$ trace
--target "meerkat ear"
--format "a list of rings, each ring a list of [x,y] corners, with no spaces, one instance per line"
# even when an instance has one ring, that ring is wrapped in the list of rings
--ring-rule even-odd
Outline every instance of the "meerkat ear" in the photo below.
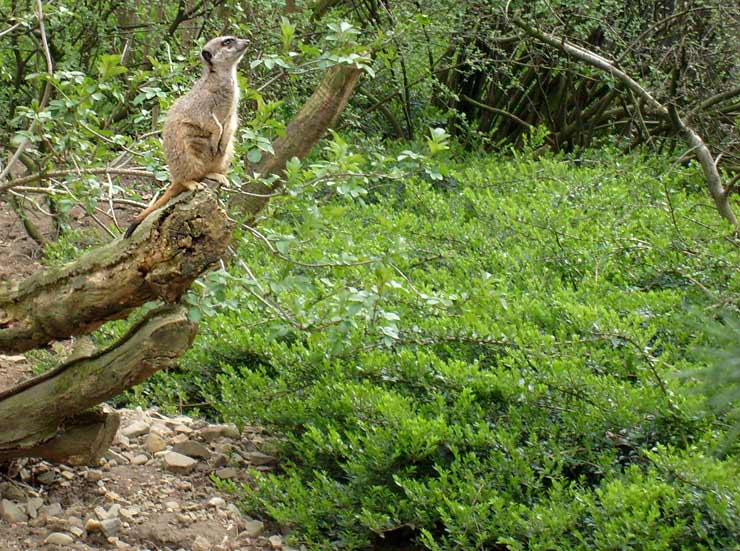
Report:
[[[212,55],[209,51],[205,50],[204,49],[201,53],[201,54],[203,58],[206,62],[210,63],[212,59]]]

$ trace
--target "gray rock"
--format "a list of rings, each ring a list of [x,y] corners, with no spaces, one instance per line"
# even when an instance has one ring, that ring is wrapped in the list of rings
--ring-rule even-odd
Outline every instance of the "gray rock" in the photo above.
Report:
[[[58,517],[62,515],[63,511],[62,506],[58,503],[51,503],[51,504],[41,507],[39,511],[40,513],[49,517]]]
[[[131,462],[134,465],[143,465],[147,463],[149,459],[148,455],[143,454],[139,454],[135,456],[134,456]]]
[[[122,522],[117,518],[108,518],[100,522],[101,528],[101,532],[108,538],[115,537],[120,529]]]
[[[238,478],[238,472],[235,468],[229,467],[216,470],[214,474],[220,478],[224,480],[230,480]]]
[[[167,446],[166,442],[160,435],[153,432],[150,432],[147,436],[144,442],[144,448],[150,453],[154,454],[158,452],[163,451]]]
[[[221,507],[225,505],[225,500],[222,498],[217,496],[212,498],[208,501],[209,505],[213,507]]]
[[[60,532],[53,532],[45,538],[44,543],[48,544],[59,545],[68,545],[74,542],[74,538],[68,534]]]
[[[142,420],[138,420],[129,425],[123,429],[122,428],[121,434],[127,438],[133,438],[149,433],[151,428],[150,424]]]
[[[225,467],[228,463],[228,458],[226,455],[219,453],[213,455],[209,461],[209,464],[214,468],[220,468]]]
[[[197,464],[197,460],[179,453],[171,451],[167,453],[164,457],[165,468],[171,472],[185,474],[192,472]]]
[[[191,545],[192,551],[211,551],[212,546],[210,542],[206,538],[199,534],[195,539]]]
[[[56,473],[53,471],[45,471],[40,473],[36,476],[36,480],[40,483],[46,485],[52,484],[56,478]]]
[[[14,484],[9,483],[3,487],[2,493],[2,497],[3,497],[9,500],[16,501],[20,502],[26,500],[26,493],[20,488]]]
[[[233,439],[239,439],[240,435],[238,428],[232,424],[226,424],[222,425],[209,425],[200,430],[198,434],[204,441],[211,442],[222,437]]]
[[[278,460],[276,457],[257,451],[252,452],[244,452],[243,455],[246,460],[251,464],[256,466],[265,465],[272,465],[277,464]]]
[[[185,441],[177,443],[172,447],[173,451],[191,457],[195,457],[205,459],[209,459],[212,454],[208,447],[198,442],[190,440],[185,440]]]
[[[254,519],[247,519],[244,524],[244,531],[247,535],[251,537],[255,537],[259,536],[263,533],[264,529],[264,524],[262,521]]]
[[[28,516],[21,506],[15,503],[5,499],[0,502],[0,517],[7,522],[11,523],[28,522]]]
[[[32,519],[38,517],[38,511],[43,505],[43,499],[37,497],[33,498],[29,498],[26,503],[25,509],[28,514]]]

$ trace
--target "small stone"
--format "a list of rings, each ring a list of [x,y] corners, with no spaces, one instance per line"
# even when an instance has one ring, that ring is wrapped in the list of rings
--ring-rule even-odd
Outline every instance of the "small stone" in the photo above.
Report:
[[[206,538],[199,534],[195,539],[191,545],[192,551],[211,551],[211,544]]]
[[[41,473],[36,476],[36,480],[40,483],[46,485],[52,484],[56,478],[56,473],[53,471],[46,471]]]
[[[133,438],[149,433],[151,427],[149,423],[140,420],[134,422],[126,427],[121,431],[122,435],[128,438]]]
[[[212,456],[209,463],[213,468],[220,468],[225,467],[228,463],[228,457],[223,454],[217,453]]]
[[[282,549],[283,545],[282,544],[282,537],[279,535],[273,535],[268,538],[268,540],[273,548],[278,550]]]
[[[48,530],[55,531],[66,531],[69,527],[66,519],[60,517],[54,516],[49,516],[45,517],[39,517],[39,519],[45,521],[45,525]]]
[[[59,545],[68,545],[74,542],[74,538],[68,534],[60,532],[53,532],[48,535],[44,541],[44,543],[48,544]]]
[[[238,439],[240,435],[238,428],[232,424],[227,424],[223,425],[210,425],[205,427],[199,431],[199,436],[207,442],[211,442],[219,438],[224,437],[234,439]]]
[[[185,440],[185,441],[177,443],[173,446],[173,451],[191,457],[195,457],[205,459],[209,459],[213,453],[204,445],[198,442],[190,440]]]
[[[70,526],[69,530],[72,534],[78,538],[82,538],[84,536],[85,532],[81,527],[75,526]]]
[[[61,504],[57,503],[51,503],[51,504],[41,507],[39,512],[44,515],[48,517],[58,517],[62,515],[63,511]]]
[[[216,470],[214,474],[221,479],[226,480],[230,480],[238,478],[238,472],[235,468],[229,467]]]
[[[170,451],[164,456],[164,460],[166,469],[172,472],[186,474],[192,472],[197,463],[197,460],[179,453]]]
[[[148,452],[153,454],[166,449],[167,445],[166,441],[158,434],[151,431],[147,436],[144,442],[144,447]]]
[[[12,484],[8,484],[4,489],[1,495],[9,500],[18,501],[23,501],[26,499],[26,495],[24,491],[16,485]]]
[[[125,465],[129,463],[128,458],[112,449],[108,449],[106,453],[105,452],[105,457],[108,461],[107,465],[109,465],[112,467],[116,465]]]
[[[247,535],[251,537],[255,537],[259,536],[263,533],[264,529],[264,524],[261,520],[249,519],[244,522],[244,531]]]
[[[117,518],[108,518],[100,522],[101,527],[100,531],[108,538],[115,537],[117,534],[121,526],[121,521]]]
[[[102,471],[95,469],[90,469],[92,470],[88,470],[85,474],[86,479],[92,482],[96,482],[103,479],[103,475]]]
[[[181,424],[174,426],[174,431],[178,433],[187,434],[191,434],[193,431],[193,429],[185,425]]]
[[[29,518],[25,511],[17,504],[8,500],[4,499],[0,502],[0,518],[10,523],[28,522]]]
[[[223,498],[219,497],[212,497],[208,502],[209,505],[213,507],[221,507],[225,505],[225,501]]]
[[[75,527],[82,528],[84,525],[82,519],[76,516],[70,516],[68,517],[67,518],[67,522],[70,527]]]
[[[168,501],[163,504],[168,511],[175,512],[180,510],[180,504],[176,501]]]
[[[61,476],[67,480],[71,480],[75,478],[75,474],[71,472],[64,471],[60,473]]]
[[[265,465],[276,464],[278,461],[276,457],[257,451],[253,452],[246,452],[243,454],[245,458],[250,464],[258,466]]]
[[[98,520],[93,518],[89,518],[85,523],[84,528],[86,532],[90,533],[97,532],[101,531],[101,524]]]
[[[38,517],[38,511],[43,505],[43,499],[37,497],[35,498],[29,498],[26,503],[25,509],[28,514],[32,519]]]
[[[149,459],[148,455],[143,454],[139,454],[135,456],[134,456],[131,462],[134,465],[143,465],[147,463]]]

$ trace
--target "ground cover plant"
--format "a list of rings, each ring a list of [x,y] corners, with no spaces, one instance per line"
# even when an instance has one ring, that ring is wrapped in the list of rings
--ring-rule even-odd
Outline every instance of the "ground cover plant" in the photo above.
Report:
[[[187,360],[179,384],[162,380],[156,393],[176,395],[199,385],[223,419],[263,425],[277,436],[282,472],[260,475],[242,489],[245,511],[276,521],[310,549],[356,549],[397,538],[430,549],[725,549],[740,539],[736,449],[724,438],[733,423],[712,413],[692,379],[677,376],[705,365],[702,349],[717,344],[703,325],[738,300],[737,241],[723,230],[703,195],[698,170],[658,158],[617,155],[603,151],[574,158],[519,156],[513,158],[468,156],[444,162],[446,177],[371,178],[353,193],[302,194],[279,203],[261,228],[265,240],[250,240],[239,253],[247,270],[211,276],[224,279],[219,300],[230,307],[210,317]]]

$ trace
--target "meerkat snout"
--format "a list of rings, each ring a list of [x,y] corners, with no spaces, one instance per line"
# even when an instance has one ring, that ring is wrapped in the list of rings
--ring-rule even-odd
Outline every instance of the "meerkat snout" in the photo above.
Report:
[[[201,53],[202,58],[205,64],[212,70],[216,70],[234,67],[241,59],[245,53],[249,42],[247,39],[243,39],[232,36],[225,36],[212,39],[205,45]]]

